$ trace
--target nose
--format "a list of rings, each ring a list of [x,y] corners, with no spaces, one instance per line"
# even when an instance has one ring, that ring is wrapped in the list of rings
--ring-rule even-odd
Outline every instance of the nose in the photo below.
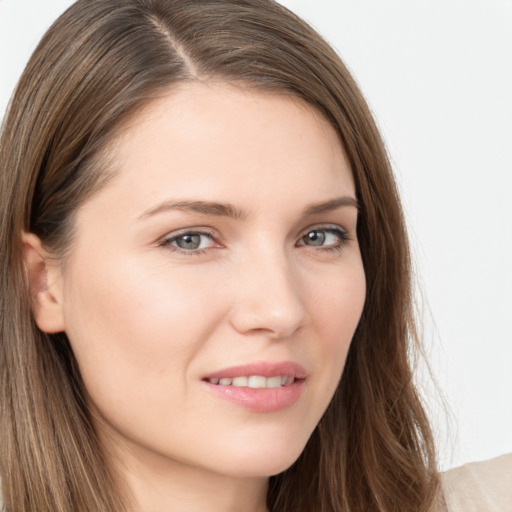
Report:
[[[231,323],[236,330],[243,334],[264,334],[274,339],[280,339],[289,337],[307,323],[309,317],[305,299],[305,295],[298,270],[287,258],[285,254],[267,254],[255,256],[249,256],[239,268],[236,274],[234,285],[235,289],[233,304],[230,317]]]

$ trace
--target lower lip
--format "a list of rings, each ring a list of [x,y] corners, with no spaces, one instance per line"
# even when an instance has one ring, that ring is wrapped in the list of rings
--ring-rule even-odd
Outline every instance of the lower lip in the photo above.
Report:
[[[296,380],[290,385],[277,388],[254,388],[244,387],[215,385],[208,382],[204,382],[207,387],[211,392],[220,397],[244,408],[255,412],[266,413],[273,412],[285,409],[291,406],[299,399],[304,387],[304,380]]]

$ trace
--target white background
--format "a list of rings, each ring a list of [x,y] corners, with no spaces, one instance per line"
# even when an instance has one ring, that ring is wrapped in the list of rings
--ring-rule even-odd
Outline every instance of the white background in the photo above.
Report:
[[[443,468],[512,451],[512,22],[512,0],[315,0],[284,0],[284,4],[313,24],[337,49],[363,89],[386,140],[399,179],[414,249],[424,321],[424,337],[434,375],[452,413],[447,418],[433,386],[427,383],[427,396],[437,432]],[[72,2],[64,0],[0,0],[0,113],[4,111],[15,82],[37,41],[53,19]]]

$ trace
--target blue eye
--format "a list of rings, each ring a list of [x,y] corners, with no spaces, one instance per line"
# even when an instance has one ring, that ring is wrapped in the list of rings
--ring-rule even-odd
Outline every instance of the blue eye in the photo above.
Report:
[[[297,245],[302,246],[316,247],[328,250],[331,249],[341,249],[345,243],[349,238],[348,233],[339,227],[318,227],[320,228],[311,229],[301,237]]]
[[[182,252],[196,253],[200,253],[205,249],[215,246],[215,242],[213,238],[212,234],[204,232],[181,232],[183,233],[176,234],[167,238],[161,242],[161,246],[173,248]]]

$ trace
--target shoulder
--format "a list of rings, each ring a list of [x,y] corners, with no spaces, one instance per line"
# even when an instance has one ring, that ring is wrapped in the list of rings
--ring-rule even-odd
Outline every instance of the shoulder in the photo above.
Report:
[[[451,470],[441,475],[442,488],[448,512],[512,512],[512,453],[486,461],[471,463]]]

